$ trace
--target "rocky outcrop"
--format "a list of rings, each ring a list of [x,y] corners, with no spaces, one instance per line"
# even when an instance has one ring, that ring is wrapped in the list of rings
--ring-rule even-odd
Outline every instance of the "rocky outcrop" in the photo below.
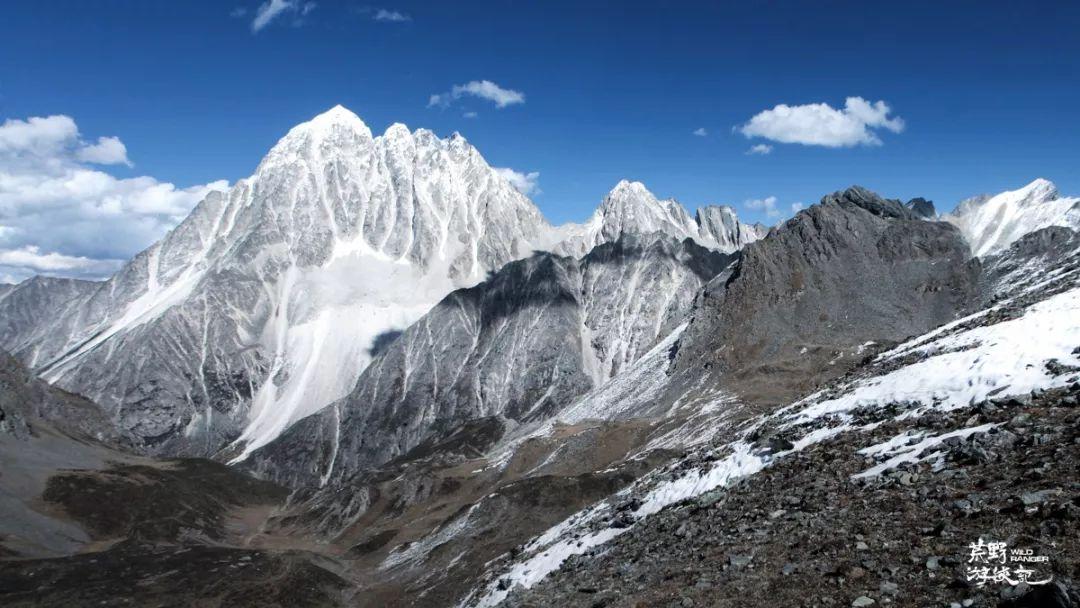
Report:
[[[904,206],[912,211],[915,215],[924,219],[931,219],[936,218],[937,213],[933,202],[921,197],[917,197],[908,201]]]
[[[1015,292],[1035,282],[1046,280],[1048,271],[1063,265],[1068,258],[1080,256],[1080,233],[1072,229],[1059,226],[1051,226],[1028,234],[1013,243],[1007,248],[984,259],[986,287],[999,298],[1001,294]]]

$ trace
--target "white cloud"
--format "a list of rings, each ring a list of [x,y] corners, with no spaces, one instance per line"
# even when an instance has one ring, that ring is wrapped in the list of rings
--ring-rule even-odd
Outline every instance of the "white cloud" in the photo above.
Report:
[[[747,152],[748,155],[767,155],[771,153],[773,149],[773,146],[766,144],[757,144],[752,146]]]
[[[95,278],[107,276],[124,260],[146,247],[182,220],[210,190],[228,187],[225,181],[183,189],[147,176],[120,179],[86,164],[128,164],[126,146],[116,137],[101,137],[94,145],[83,142],[73,119],[60,115],[7,121],[0,125],[0,275],[21,279],[38,273]]]
[[[805,207],[803,203],[799,202],[791,203],[791,209],[792,215],[804,209]]]
[[[748,138],[759,137],[781,143],[793,143],[831,147],[849,147],[859,145],[881,145],[881,141],[874,129],[883,129],[896,133],[904,130],[904,120],[899,117],[889,117],[891,109],[885,101],[871,103],[860,97],[848,97],[843,109],[835,109],[824,103],[791,106],[781,104],[759,113],[736,129]]]
[[[297,17],[292,23],[299,26],[302,22],[299,17],[308,16],[318,5],[314,2],[306,2],[302,3],[298,0],[268,0],[257,8],[251,27],[252,33],[257,33],[279,17],[285,14],[290,13]],[[238,14],[234,11],[234,15]]]
[[[379,9],[374,13],[373,18],[375,21],[390,22],[396,22],[398,23],[411,21],[412,19],[410,15],[395,10]]]
[[[704,137],[708,136],[707,135],[707,131],[704,127],[700,127],[692,132],[694,136]]]
[[[503,88],[493,82],[486,80],[474,81],[461,85],[456,85],[447,93],[432,95],[429,100],[428,107],[437,106],[447,107],[454,101],[466,95],[488,100],[494,102],[497,108],[503,108],[509,105],[525,103],[525,94],[518,91]]]
[[[251,25],[252,32],[258,32],[281,14],[290,10],[295,10],[295,2],[292,0],[269,0],[258,7]]]
[[[521,193],[527,195],[536,195],[541,193],[538,182],[539,176],[539,172],[530,172],[526,173],[516,171],[510,168],[493,168],[497,173],[506,179]]]
[[[0,154],[30,155],[40,157],[48,157],[69,146],[78,139],[78,129],[74,121],[69,116],[55,115],[47,117],[33,117],[26,120],[8,119],[0,127]]]
[[[478,115],[478,113],[474,111],[468,111],[463,113],[463,117],[468,118],[476,118]]]
[[[125,144],[117,137],[99,137],[97,144],[86,145],[77,152],[77,158],[82,161],[90,163],[107,165],[116,164],[123,164],[129,166],[133,166],[128,158]]]
[[[247,13],[247,8],[245,7],[239,6],[234,8],[230,12],[230,16],[234,18],[240,18],[244,17]]]
[[[777,197],[772,196],[761,199],[750,199],[744,202],[744,205],[751,210],[763,211],[767,217],[772,218],[778,217],[781,214],[777,208]]]
[[[27,245],[16,249],[0,250],[0,268],[8,268],[18,270],[29,270],[45,274],[53,274],[59,272],[67,274],[107,274],[115,271],[124,261],[118,260],[96,260],[81,256],[70,256],[52,252],[43,254],[38,246]]]
[[[0,155],[7,163],[48,162],[63,158],[68,158],[96,164],[123,164],[131,166],[125,145],[118,137],[100,137],[96,143],[92,144],[83,141],[74,120],[64,114],[45,117],[33,117],[26,120],[8,119],[0,127]]]

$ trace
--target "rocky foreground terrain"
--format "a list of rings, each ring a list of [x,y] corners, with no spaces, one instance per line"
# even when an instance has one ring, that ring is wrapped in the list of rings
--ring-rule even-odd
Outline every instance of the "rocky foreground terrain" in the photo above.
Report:
[[[860,423],[883,422],[868,439],[879,443],[906,431],[917,445],[917,433],[941,436],[967,427],[986,426],[986,431],[948,437],[928,460],[900,464],[879,475],[863,478],[858,475],[884,459],[858,451],[865,439],[841,435],[781,458],[759,474],[675,505],[645,520],[607,546],[568,559],[559,570],[530,590],[510,593],[506,607],[606,606],[779,606],[834,607],[884,605],[907,606],[1076,606],[1080,533],[1080,379],[1079,374],[1067,387],[1025,397],[986,401],[947,413],[930,412],[902,424],[889,419],[894,410],[860,412]],[[971,545],[981,539],[1030,550],[1050,561],[1034,565],[1039,580],[1054,577],[1047,586],[980,584],[967,578]],[[763,452],[791,450],[784,436],[761,437],[754,446]],[[625,511],[634,506],[634,498],[627,499]]]

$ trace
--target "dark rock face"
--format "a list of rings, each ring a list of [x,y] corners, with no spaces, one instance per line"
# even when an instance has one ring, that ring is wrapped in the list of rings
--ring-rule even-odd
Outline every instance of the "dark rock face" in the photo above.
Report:
[[[186,459],[158,464],[117,464],[103,471],[66,471],[51,477],[41,498],[60,507],[70,517],[78,522],[96,538],[124,538],[148,542],[177,542],[195,534],[216,542],[224,541],[226,535],[224,519],[234,505],[279,504],[289,493],[280,486],[245,476],[219,463],[200,459]]]
[[[1007,291],[1018,284],[1022,284],[1034,278],[1038,278],[1043,270],[1063,263],[1066,258],[1075,254],[1080,246],[1080,234],[1069,228],[1058,226],[1051,226],[1028,234],[1013,243],[1007,249],[985,259],[986,277],[990,289],[997,291]]]
[[[131,448],[134,442],[129,436],[119,431],[105,413],[94,403],[82,397],[51,386],[33,376],[25,366],[6,352],[0,351],[0,435],[5,433],[17,439],[28,439],[37,432],[38,427],[46,426],[76,440],[87,440],[121,448]]]
[[[350,583],[317,563],[312,557],[301,552],[270,553],[258,550],[208,546],[195,546],[178,552],[174,547],[146,546],[125,543],[104,553],[88,553],[61,559],[0,562],[0,602],[9,607],[64,606],[110,606],[133,605],[178,608],[193,606],[278,607],[321,607],[349,605],[345,600]]]
[[[912,211],[915,215],[924,219],[930,219],[936,217],[937,213],[933,202],[920,197],[909,200],[905,205],[908,209]]]
[[[260,474],[295,486],[317,484],[386,462],[475,418],[500,417],[520,422],[546,419],[579,395],[605,381],[650,348],[684,320],[700,287],[729,264],[734,257],[656,233],[647,236],[625,235],[616,242],[599,245],[580,260],[543,253],[507,265],[477,287],[455,291],[389,345],[367,366],[349,397],[294,425],[273,443],[255,452],[246,465]]]
[[[896,341],[927,331],[976,306],[981,300],[979,262],[969,259],[968,248],[955,228],[945,223],[924,221],[899,201],[886,199],[857,186],[822,198],[821,203],[801,212],[763,239],[746,247],[730,278],[718,278],[706,286],[679,349],[677,365],[682,374],[696,374],[703,367],[728,373],[727,382],[750,401],[779,402],[811,387],[819,373],[843,373],[839,366],[828,365],[842,351],[856,349],[867,341]]]
[[[1006,255],[1043,255],[1047,253],[1058,255],[1072,251],[1080,242],[1080,235],[1075,230],[1061,226],[1051,226],[1028,234],[1015,242],[1010,246]]]

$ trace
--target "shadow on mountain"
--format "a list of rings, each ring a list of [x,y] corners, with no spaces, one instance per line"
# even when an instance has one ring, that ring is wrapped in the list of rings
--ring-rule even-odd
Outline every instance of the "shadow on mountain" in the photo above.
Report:
[[[368,355],[374,358],[378,356],[382,353],[399,337],[403,334],[403,330],[388,330],[377,335],[372,342],[371,346],[368,350]]]

